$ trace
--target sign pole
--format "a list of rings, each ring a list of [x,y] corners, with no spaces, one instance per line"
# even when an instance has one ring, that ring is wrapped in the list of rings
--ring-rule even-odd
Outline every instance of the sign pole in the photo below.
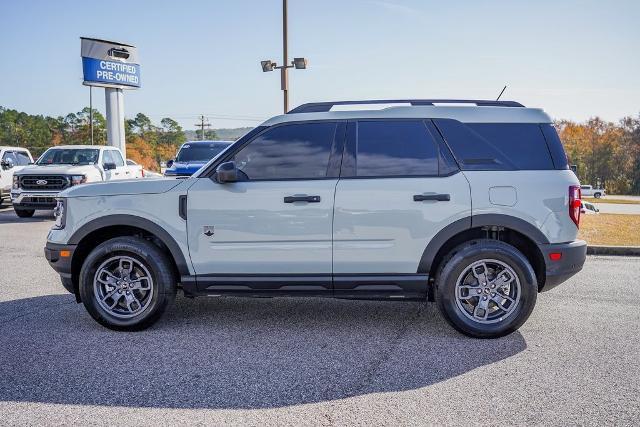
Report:
[[[126,159],[125,129],[124,126],[124,100],[123,89],[117,88],[105,88],[106,121],[107,133],[107,142],[109,146],[113,146],[120,149],[125,159]]]
[[[91,141],[91,145],[94,145],[94,132],[93,113],[92,94],[92,86],[89,86],[90,92],[90,127]]]

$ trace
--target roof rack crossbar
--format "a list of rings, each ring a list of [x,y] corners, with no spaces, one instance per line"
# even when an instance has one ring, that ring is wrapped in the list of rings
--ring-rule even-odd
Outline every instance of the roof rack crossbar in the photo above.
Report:
[[[356,105],[379,104],[398,104],[402,103],[414,106],[433,106],[436,104],[474,104],[477,106],[489,106],[512,107],[524,107],[524,105],[514,101],[477,100],[443,99],[397,99],[391,100],[386,99],[382,100],[339,101],[329,102],[307,103],[299,106],[289,111],[287,114],[319,112],[327,112],[337,105]]]

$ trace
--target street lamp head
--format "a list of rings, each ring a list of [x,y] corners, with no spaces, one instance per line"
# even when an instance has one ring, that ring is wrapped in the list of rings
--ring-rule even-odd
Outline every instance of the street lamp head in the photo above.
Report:
[[[261,64],[263,72],[267,72],[275,70],[274,69],[277,65],[276,63],[271,61],[272,60],[264,60],[266,61],[261,61]]]
[[[305,58],[294,58],[293,62],[292,62],[295,68],[298,69],[306,69],[308,64],[308,60]]]

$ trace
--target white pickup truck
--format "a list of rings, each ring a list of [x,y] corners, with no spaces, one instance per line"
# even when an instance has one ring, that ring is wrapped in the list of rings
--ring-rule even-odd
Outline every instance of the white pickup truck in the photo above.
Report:
[[[44,152],[34,165],[26,167],[14,173],[11,191],[11,198],[15,212],[20,217],[31,217],[36,210],[52,210],[56,205],[56,196],[63,190],[69,187],[90,182],[108,181],[138,178],[142,178],[142,168],[138,165],[127,165],[119,149],[109,146],[71,145],[53,147]]]
[[[591,197],[598,198],[598,199],[604,196],[605,196],[605,189],[603,188],[598,188],[591,185],[581,185],[581,195],[584,197]]]
[[[13,174],[27,165],[33,163],[33,159],[30,153],[26,148],[16,147],[0,146],[0,208],[4,203],[9,201]]]

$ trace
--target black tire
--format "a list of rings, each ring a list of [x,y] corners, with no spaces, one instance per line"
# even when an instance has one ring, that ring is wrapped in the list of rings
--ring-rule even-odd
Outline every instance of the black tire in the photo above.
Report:
[[[31,209],[19,209],[14,207],[14,210],[17,216],[21,218],[29,218],[34,216],[35,210]]]
[[[100,244],[90,253],[84,262],[80,272],[79,290],[82,301],[90,315],[99,323],[107,328],[119,331],[136,331],[146,329],[159,319],[168,305],[174,301],[176,293],[176,275],[169,259],[162,250],[147,240],[137,237],[126,236],[111,239]],[[142,312],[131,318],[124,319],[113,315],[98,303],[94,286],[94,278],[99,267],[104,261],[119,255],[129,257],[142,264],[148,270],[153,282],[149,305]]]
[[[594,197],[597,199],[601,198],[602,194],[599,192],[598,192],[594,194]]]
[[[536,303],[538,289],[535,272],[526,257],[516,248],[504,242],[487,239],[481,239],[467,242],[457,247],[446,256],[436,275],[436,301],[441,312],[445,318],[455,329],[468,336],[479,338],[498,338],[509,334],[517,330],[529,317]],[[520,283],[520,294],[519,301],[504,319],[499,318],[493,323],[482,323],[467,317],[462,308],[458,306],[456,292],[456,282],[463,272],[475,262],[484,259],[497,260],[509,266],[515,273]]]

